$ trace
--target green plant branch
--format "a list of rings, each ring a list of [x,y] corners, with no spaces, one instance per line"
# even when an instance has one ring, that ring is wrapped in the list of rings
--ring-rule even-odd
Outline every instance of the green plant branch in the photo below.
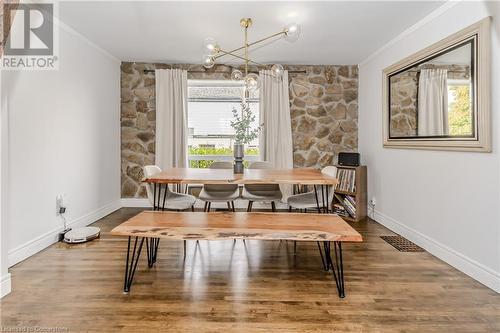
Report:
[[[258,138],[258,135],[263,125],[260,125],[256,128],[250,128],[251,124],[255,121],[255,116],[251,110],[249,105],[247,101],[247,103],[241,103],[241,116],[236,107],[232,109],[233,117],[234,118],[230,123],[231,127],[235,130],[235,139],[236,143],[247,144]]]

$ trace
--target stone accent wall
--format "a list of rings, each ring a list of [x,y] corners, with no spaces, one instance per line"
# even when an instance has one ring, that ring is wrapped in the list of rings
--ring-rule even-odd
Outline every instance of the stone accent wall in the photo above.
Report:
[[[417,135],[417,105],[418,83],[418,71],[407,71],[390,78],[390,94],[391,102],[390,109],[391,111],[390,132],[391,137],[409,137]]]
[[[339,152],[352,152],[357,150],[358,90],[358,71],[357,66],[288,66],[292,70],[306,69],[307,74],[300,74],[293,76],[290,80],[290,92],[292,131],[294,150],[294,167],[313,167],[318,168],[336,163],[336,158]]]
[[[320,167],[336,163],[338,153],[342,151],[357,151],[358,87],[358,66],[288,65],[287,70],[304,70],[308,73],[289,74],[292,131],[294,150],[294,167]],[[121,147],[122,197],[146,197],[145,189],[140,182],[143,176],[142,167],[149,164],[154,164],[155,150],[155,73],[145,73],[144,70],[152,70],[158,68],[180,68],[189,70],[187,79],[229,79],[233,68],[219,64],[210,70],[205,70],[201,65],[134,63],[124,62],[121,66]],[[253,66],[250,70],[259,70]]]

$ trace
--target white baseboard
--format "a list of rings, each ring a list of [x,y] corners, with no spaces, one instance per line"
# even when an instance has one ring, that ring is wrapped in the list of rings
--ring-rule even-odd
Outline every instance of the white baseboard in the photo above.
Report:
[[[62,228],[56,228],[48,232],[13,249],[8,252],[8,265],[10,267],[42,250],[58,241],[58,235],[62,230]],[[117,210],[117,209],[121,208],[121,200],[116,200],[96,210],[69,222],[66,226],[73,228],[86,226]]]
[[[121,201],[122,207],[148,208],[151,208],[151,205],[148,199],[144,198],[122,198]],[[235,200],[235,208],[242,209],[246,209],[248,204],[247,200],[237,199],[239,200]],[[255,202],[252,207],[258,209],[265,208],[270,208],[270,204]],[[220,203],[216,203],[212,204],[212,208],[226,208],[227,204],[224,202]],[[200,200],[195,201],[195,208],[203,209],[204,205],[204,202]],[[289,207],[284,203],[277,203],[276,205],[277,209],[286,209]]]
[[[11,292],[11,275],[12,274],[8,273],[1,277],[0,284],[0,298],[2,298]]]
[[[500,273],[493,270],[464,255],[437,241],[376,210],[369,209],[372,218],[379,223],[396,233],[406,238],[412,242],[423,248],[428,252],[459,270],[500,294]]]
[[[151,205],[148,199],[144,198],[122,198],[121,201],[121,206],[124,207],[143,208],[151,208]]]

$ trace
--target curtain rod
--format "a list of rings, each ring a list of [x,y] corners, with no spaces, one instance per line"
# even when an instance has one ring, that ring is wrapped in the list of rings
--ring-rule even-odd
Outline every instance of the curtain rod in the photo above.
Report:
[[[231,74],[230,72],[224,71],[213,71],[193,70],[188,70],[189,73],[214,73]],[[307,74],[307,71],[305,70],[291,70],[287,72],[293,74]],[[155,70],[144,70],[145,75],[146,74],[155,72]],[[258,74],[258,72],[254,71],[249,71],[249,73],[254,73]]]
[[[468,74],[468,72],[466,71],[453,70],[449,70],[446,72],[451,73]],[[423,69],[411,69],[404,72],[417,73],[421,72],[421,70]],[[401,74],[404,73],[403,71]]]

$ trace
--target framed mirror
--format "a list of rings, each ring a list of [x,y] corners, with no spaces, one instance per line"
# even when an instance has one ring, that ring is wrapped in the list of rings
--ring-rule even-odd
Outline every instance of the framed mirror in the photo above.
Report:
[[[491,152],[490,95],[490,59],[489,52],[490,36],[489,32],[490,17],[479,22],[450,36],[411,56],[385,69],[383,74],[384,147],[450,150]]]

